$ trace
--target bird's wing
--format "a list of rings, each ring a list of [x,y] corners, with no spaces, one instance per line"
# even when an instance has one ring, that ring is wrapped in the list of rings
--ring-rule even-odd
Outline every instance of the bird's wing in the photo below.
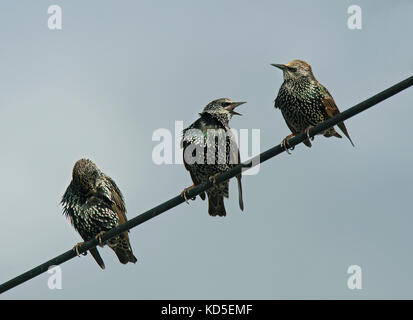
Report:
[[[332,97],[325,97],[327,98],[322,98],[322,104],[324,108],[324,111],[328,114],[329,118],[331,118],[340,113],[340,112],[334,101]]]
[[[114,181],[114,180],[107,176],[105,176],[109,184],[110,188],[110,199],[112,203],[112,208],[119,218],[119,223],[123,223],[127,221],[126,214],[126,209],[123,197],[121,192]]]
[[[329,117],[330,118],[340,113],[340,112],[332,96],[326,88],[320,84],[317,85],[320,89],[323,111],[325,111]]]
[[[324,86],[320,85],[322,92],[323,96],[322,100],[322,104],[324,108],[324,110],[327,114],[329,118],[331,118],[335,116],[340,113],[340,112],[333,98],[326,88]],[[345,125],[343,121],[337,124],[337,125],[345,135],[350,141],[354,148],[354,144],[352,141]]]
[[[240,153],[238,148],[236,139],[234,134],[231,128],[227,127],[225,130],[227,133],[229,137],[231,142],[230,145],[229,153],[230,157],[230,163],[235,165],[240,163]]]

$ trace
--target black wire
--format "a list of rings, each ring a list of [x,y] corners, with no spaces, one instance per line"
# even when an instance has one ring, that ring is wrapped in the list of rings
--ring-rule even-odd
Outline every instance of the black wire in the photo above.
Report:
[[[320,133],[333,126],[360,113],[386,99],[413,85],[413,75],[387,89],[331,118],[322,123],[315,126],[309,130],[309,134],[313,136]],[[101,236],[101,240],[104,242],[117,235],[149,220],[179,205],[185,201],[181,195],[179,195],[143,213],[108,231]],[[0,294],[27,281],[41,274],[46,271],[52,266],[61,264],[71,259],[77,257],[75,251],[72,249],[18,276],[0,285]],[[247,169],[265,161],[285,151],[285,150],[280,144],[255,157],[221,174],[216,177],[216,183],[220,183],[234,177],[239,174],[242,170]],[[188,199],[192,198],[209,189],[212,185],[212,181],[207,181],[187,191],[186,195]],[[98,245],[98,239],[93,239],[84,243],[78,247],[79,253],[83,253]],[[301,133],[288,140],[288,146],[293,147],[307,139],[306,133]]]

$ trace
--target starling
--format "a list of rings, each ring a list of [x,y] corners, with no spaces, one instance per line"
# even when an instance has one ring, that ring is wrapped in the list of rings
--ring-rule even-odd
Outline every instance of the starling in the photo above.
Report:
[[[62,198],[63,213],[67,216],[84,241],[87,241],[93,238],[98,238],[102,247],[100,236],[105,232],[127,221],[125,203],[121,192],[113,180],[100,171],[98,167],[91,161],[87,159],[81,159],[76,162],[73,168],[72,175],[72,179]],[[132,251],[129,241],[128,232],[126,231],[121,234],[110,239],[106,243],[116,254],[120,262],[124,264],[131,262],[135,263],[137,260]],[[89,250],[93,257],[102,269],[106,267],[96,247]],[[79,243],[73,248],[78,254],[78,246],[83,243]]]
[[[183,149],[183,160],[185,167],[189,172],[194,185],[184,190],[182,194],[186,201],[186,191],[191,188],[209,179],[214,182],[214,185],[206,191],[208,198],[208,211],[211,216],[226,216],[226,212],[224,204],[224,196],[228,198],[229,194],[229,180],[215,185],[215,176],[235,166],[240,163],[240,155],[235,138],[229,126],[229,121],[233,115],[241,115],[233,109],[246,102],[234,102],[226,98],[220,98],[209,103],[200,114],[200,118],[183,131],[182,145]],[[243,210],[243,204],[241,178],[241,172],[237,177],[240,209]],[[200,196],[205,201],[205,193],[201,193]]]
[[[294,60],[286,64],[273,64],[271,65],[283,70],[284,81],[275,100],[274,107],[280,109],[288,127],[292,133],[283,140],[282,144],[287,151],[286,145],[289,138],[299,133],[306,132],[308,137],[304,142],[306,146],[311,147],[309,132],[310,128],[340,113],[340,112],[328,90],[315,79],[310,65],[302,60]],[[321,133],[326,137],[336,136],[338,139],[343,137],[332,127]],[[341,122],[337,125],[354,146],[344,123]]]

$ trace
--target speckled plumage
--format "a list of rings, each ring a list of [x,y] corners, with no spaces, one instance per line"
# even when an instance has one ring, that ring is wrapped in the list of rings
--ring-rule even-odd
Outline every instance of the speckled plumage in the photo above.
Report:
[[[244,102],[233,102],[229,99],[225,98],[221,98],[213,101],[208,104],[200,114],[200,118],[193,123],[183,131],[183,137],[182,142],[185,168],[189,171],[194,184],[197,185],[207,180],[214,175],[221,173],[231,168],[240,162],[239,152],[235,138],[229,126],[229,121],[233,114],[239,114],[232,109]],[[226,212],[224,204],[224,197],[229,197],[229,181],[215,185],[206,191],[208,198],[208,211],[211,216],[225,216]],[[243,209],[241,174],[237,177],[238,184],[239,200],[239,205],[242,211]],[[186,152],[195,156],[198,149],[199,160],[192,163],[185,156]],[[204,200],[205,198],[205,192],[199,195]],[[217,138],[211,139],[214,134]]]
[[[283,70],[284,81],[275,100],[274,107],[280,109],[287,125],[294,135],[303,132],[308,128],[316,125],[336,115],[339,111],[331,95],[326,88],[317,81],[314,76],[310,65],[301,60],[294,60],[284,65],[274,64],[277,67]],[[342,137],[334,128],[330,128],[322,133],[325,137],[334,136],[340,138]],[[343,122],[340,122],[338,126],[354,146]],[[303,142],[309,147],[311,147],[311,143],[309,139]]]
[[[72,179],[62,198],[63,213],[67,216],[84,241],[87,241],[95,237],[101,232],[107,231],[126,221],[126,210],[122,194],[113,180],[100,171],[96,165],[91,161],[87,159],[78,160],[73,168]],[[109,239],[106,243],[117,255],[121,263],[136,262],[136,258],[133,254],[129,241],[128,232],[124,232],[118,236]],[[104,264],[96,248],[89,250],[98,264],[104,269]]]

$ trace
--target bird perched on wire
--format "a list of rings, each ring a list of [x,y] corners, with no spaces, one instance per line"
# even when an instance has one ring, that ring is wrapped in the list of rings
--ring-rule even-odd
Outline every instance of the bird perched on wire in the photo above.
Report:
[[[136,263],[137,259],[133,254],[128,235],[128,230],[114,237],[102,244],[101,235],[105,232],[127,221],[125,204],[121,192],[114,181],[109,177],[100,171],[98,167],[90,160],[86,159],[81,159],[76,162],[73,168],[72,175],[72,179],[62,198],[61,202],[64,214],[68,217],[76,230],[85,242],[94,238],[98,238],[100,246],[107,244],[115,253],[122,264],[130,262]],[[106,267],[96,247],[89,250],[93,257],[102,269]],[[79,255],[78,247],[83,243],[81,242],[74,247],[75,252]]]
[[[187,200],[186,193],[189,189],[209,179],[215,184],[206,191],[208,198],[208,211],[211,216],[226,216],[226,212],[224,204],[224,197],[229,197],[229,180],[216,185],[215,177],[219,174],[235,166],[240,163],[240,156],[235,137],[229,126],[229,121],[233,115],[241,115],[233,109],[246,102],[234,102],[226,98],[220,98],[209,103],[200,114],[200,118],[183,130],[183,136],[181,144],[183,148],[183,160],[185,168],[189,171],[191,177],[194,184],[183,191],[182,196]],[[244,207],[242,194],[241,172],[237,177],[239,197],[239,206],[242,211]],[[205,193],[203,192],[199,196],[205,201]]]
[[[311,66],[303,60],[294,60],[285,64],[271,64],[282,70],[284,81],[275,100],[275,107],[280,109],[288,127],[292,133],[283,140],[282,145],[288,153],[287,140],[298,133],[306,132],[308,137],[304,142],[306,146],[311,147],[309,132],[310,128],[340,113],[340,112],[331,95],[326,88],[317,81],[312,72]],[[322,133],[325,137],[332,137],[343,138],[333,127],[326,130]],[[340,122],[338,126],[354,147],[354,145],[344,123]]]

